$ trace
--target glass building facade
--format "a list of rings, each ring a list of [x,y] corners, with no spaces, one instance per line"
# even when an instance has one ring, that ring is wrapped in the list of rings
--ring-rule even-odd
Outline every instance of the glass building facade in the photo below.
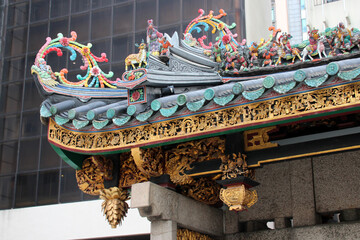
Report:
[[[103,51],[107,54],[109,62],[100,65],[105,72],[112,70],[115,77],[120,77],[124,70],[124,60],[128,54],[138,52],[134,44],[146,39],[147,19],[153,19],[160,32],[166,32],[171,35],[175,31],[182,33],[190,21],[198,15],[198,9],[202,8],[207,12],[212,9],[216,14],[221,7],[227,12],[226,23],[234,22],[238,24],[236,32],[244,38],[244,1],[240,0],[26,0],[0,0],[1,21],[0,42],[1,46],[0,59],[0,194],[0,209],[5,209],[86,200],[95,198],[82,193],[78,188],[75,176],[75,171],[62,161],[49,144],[46,137],[47,131],[46,127],[41,124],[39,117],[39,107],[42,101],[37,89],[30,71],[37,52],[45,42],[47,35],[54,39],[58,32],[70,37],[70,31],[76,31],[78,35],[77,41],[83,43],[93,43],[92,52],[99,56]],[[71,62],[66,55],[60,58],[56,56],[47,59],[55,72],[65,67],[69,69],[68,79],[75,77],[80,71],[81,61]]]

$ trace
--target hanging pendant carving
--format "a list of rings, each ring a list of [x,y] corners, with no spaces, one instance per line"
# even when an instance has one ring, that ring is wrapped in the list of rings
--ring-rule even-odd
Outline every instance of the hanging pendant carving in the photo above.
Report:
[[[249,190],[242,184],[239,186],[234,186],[226,188],[226,189],[222,188],[220,191],[220,198],[225,204],[229,206],[229,210],[242,211],[248,208],[249,208],[257,202],[258,198],[256,190]]]

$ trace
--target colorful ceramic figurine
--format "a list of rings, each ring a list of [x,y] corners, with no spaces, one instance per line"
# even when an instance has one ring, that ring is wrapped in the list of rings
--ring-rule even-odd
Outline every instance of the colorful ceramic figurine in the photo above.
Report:
[[[160,52],[160,49],[161,45],[159,41],[163,36],[163,34],[161,33],[154,27],[152,18],[149,21],[148,19],[147,36],[147,45],[150,53],[155,56],[159,56]]]
[[[139,53],[135,54],[130,54],[125,60],[125,70],[128,71],[128,67],[130,66],[134,69],[140,68],[142,65],[143,64],[147,65],[146,56],[147,58],[146,45],[143,41],[140,45],[136,44],[136,47],[137,45],[139,49]],[[138,66],[137,68],[135,65],[136,63]]]

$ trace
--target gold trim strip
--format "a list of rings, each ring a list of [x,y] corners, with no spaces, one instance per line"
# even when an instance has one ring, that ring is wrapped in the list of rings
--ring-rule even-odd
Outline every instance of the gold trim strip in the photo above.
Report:
[[[237,129],[269,123],[274,121],[285,120],[293,118],[298,119],[303,116],[320,114],[325,111],[333,111],[345,108],[355,107],[360,105],[360,84],[356,82],[350,84],[284,97],[264,101],[200,114],[136,127],[108,132],[91,133],[87,132],[73,132],[58,125],[51,119],[49,123],[48,138],[50,142],[64,149],[77,152],[102,152],[126,149],[165,142],[169,142],[185,138],[192,138],[198,136]]]

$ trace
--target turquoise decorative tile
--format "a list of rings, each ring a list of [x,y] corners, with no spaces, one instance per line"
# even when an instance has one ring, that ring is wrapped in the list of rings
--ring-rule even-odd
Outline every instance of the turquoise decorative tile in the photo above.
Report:
[[[233,99],[235,95],[233,94],[228,95],[223,97],[215,97],[214,100],[215,103],[221,106],[224,106],[232,100],[233,100]]]
[[[263,87],[257,90],[251,91],[246,91],[242,92],[242,95],[248,100],[255,100],[260,97],[261,97],[264,92],[265,92],[265,88]]]
[[[321,85],[328,79],[329,75],[327,74],[324,75],[324,76],[316,78],[307,79],[304,81],[308,86],[313,87],[317,87]]]
[[[165,117],[169,117],[173,115],[177,110],[178,109],[178,105],[175,105],[175,106],[168,108],[161,108],[160,111],[161,115]]]
[[[194,102],[190,102],[186,103],[187,108],[191,111],[195,112],[197,111],[203,106],[205,102],[205,97],[204,99]]]

